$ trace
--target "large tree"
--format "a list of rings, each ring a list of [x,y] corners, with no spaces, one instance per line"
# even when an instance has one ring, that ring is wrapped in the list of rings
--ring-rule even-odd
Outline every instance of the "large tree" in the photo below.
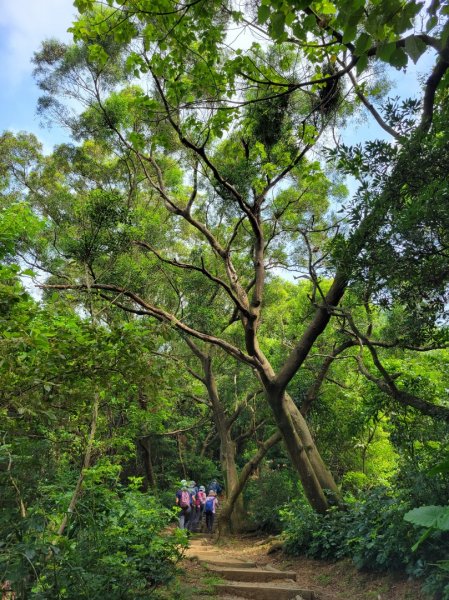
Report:
[[[321,458],[302,413],[287,391],[334,315],[351,325],[352,336],[369,348],[370,326],[362,335],[344,306],[338,308],[352,282],[363,283],[366,271],[357,262],[377,240],[392,212],[391,190],[384,183],[390,179],[404,182],[403,164],[409,160],[410,143],[417,154],[424,141],[436,135],[432,125],[436,92],[449,66],[445,8],[434,2],[426,12],[427,33],[406,34],[421,5],[384,3],[352,6],[347,3],[310,3],[300,9],[288,1],[257,5],[257,21],[222,2],[195,2],[183,5],[168,0],[155,5],[132,0],[105,8],[86,1],[76,3],[84,13],[73,28],[76,44],[70,47],[48,42],[36,57],[37,73],[46,95],[40,107],[59,115],[80,139],[96,139],[106,153],[119,155],[122,171],[128,173],[128,184],[107,181],[109,186],[131,200],[137,191],[146,197],[147,221],[127,234],[126,243],[131,244],[127,265],[134,255],[140,266],[141,280],[123,278],[124,263],[108,272],[91,261],[91,247],[75,257],[88,270],[74,274],[71,283],[53,283],[53,288],[94,291],[125,310],[155,318],[199,342],[214,345],[253,370],[264,389],[267,400],[311,504],[321,512],[329,506],[326,491],[338,496],[337,486]],[[316,164],[307,157],[344,108],[343,98],[351,89],[398,144],[373,145],[378,189],[372,195],[362,188],[343,226],[334,216],[323,218],[323,200],[330,189]],[[297,325],[297,340],[276,365],[270,360],[259,333],[264,317],[267,272],[280,267],[296,270],[311,281],[309,310]],[[422,103],[407,105],[402,115],[391,109],[384,119],[367,98],[364,87],[357,84],[353,71],[366,72],[372,60],[383,60],[398,67],[405,67],[409,57],[415,60],[430,46],[437,55],[423,91]],[[226,33],[228,25],[251,26],[277,43],[272,49],[255,43],[248,52],[231,49]],[[154,269],[167,269],[176,284],[171,302],[155,288]],[[198,291],[213,298],[220,320],[196,310]],[[64,95],[83,102],[87,108],[79,119],[60,103]],[[143,85],[119,90],[126,69],[129,76],[139,77]],[[65,189],[69,204],[72,189]],[[365,290],[364,301],[372,295]]]

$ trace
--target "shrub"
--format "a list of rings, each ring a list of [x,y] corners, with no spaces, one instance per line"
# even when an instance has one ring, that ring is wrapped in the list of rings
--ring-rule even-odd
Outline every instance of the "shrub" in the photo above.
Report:
[[[100,484],[92,473],[92,478],[87,477],[84,492],[71,519],[65,535],[55,544],[51,543],[55,536],[48,526],[48,518],[41,509],[34,508],[27,518],[22,520],[19,531],[10,531],[9,544],[0,559],[0,567],[5,579],[11,581],[19,596],[45,600],[57,599],[72,600],[78,599],[107,598],[111,600],[122,600],[149,597],[154,589],[167,583],[175,574],[176,564],[186,543],[185,533],[179,529],[169,530],[168,526],[174,515],[173,511],[163,507],[157,499],[142,493],[138,489],[140,482],[136,481],[126,488],[117,485],[112,489]]]
[[[375,571],[395,571],[402,570],[411,576],[426,578],[426,586],[433,591],[446,590],[447,584],[443,574],[436,571],[435,564],[448,559],[449,536],[448,532],[440,532],[422,543],[416,552],[412,552],[412,547],[418,536],[416,531],[404,521],[404,515],[411,505],[385,488],[376,488],[364,493],[358,500],[350,498],[342,510],[334,508],[324,515],[318,515],[303,501],[294,501],[280,511],[281,518],[284,526],[285,549],[287,553],[295,555],[303,554],[314,558],[331,559],[350,558],[359,569]],[[449,599],[449,595],[441,597]]]
[[[298,484],[291,475],[290,469],[285,468],[275,470],[263,470],[258,478],[250,481],[246,488],[244,495],[245,504],[248,508],[249,518],[257,529],[273,533],[279,533],[282,527],[279,512],[282,507],[288,502],[297,497],[303,495],[298,490]]]

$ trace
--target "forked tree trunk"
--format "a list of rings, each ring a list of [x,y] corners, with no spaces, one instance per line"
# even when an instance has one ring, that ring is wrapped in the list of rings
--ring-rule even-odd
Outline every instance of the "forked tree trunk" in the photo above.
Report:
[[[293,465],[299,476],[307,499],[314,510],[323,514],[329,507],[329,496],[333,496],[338,502],[339,494],[338,487],[332,475],[326,466],[316,446],[306,421],[288,393],[279,391],[272,383],[275,379],[275,372],[268,361],[259,350],[259,355],[262,359],[263,373],[260,378],[265,390],[265,394]]]
[[[310,504],[317,512],[324,513],[328,508],[328,502],[323,488],[313,465],[310,460],[303,437],[303,432],[298,432],[292,413],[292,409],[291,402],[295,406],[289,397],[284,393],[280,399],[276,394],[267,392],[267,400],[270,405],[278,427],[282,435],[286,449],[299,476],[306,496]]]
[[[287,408],[292,418],[295,428],[303,444],[310,462],[313,468],[319,482],[323,490],[324,490],[337,499],[340,495],[338,487],[331,473],[325,464],[316,446],[307,423],[299,409],[288,394],[285,393]]]
[[[242,497],[243,490],[250,476],[257,468],[270,448],[280,441],[283,438],[278,430],[277,432],[259,446],[258,452],[245,464],[240,473],[237,483],[230,489],[226,499],[226,504],[221,510],[219,522],[219,529],[220,533],[228,533],[230,519],[237,504]]]

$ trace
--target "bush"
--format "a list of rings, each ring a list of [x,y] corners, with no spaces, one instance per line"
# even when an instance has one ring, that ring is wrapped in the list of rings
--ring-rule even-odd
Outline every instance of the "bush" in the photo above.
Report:
[[[282,528],[279,510],[288,502],[297,497],[303,495],[298,490],[298,484],[291,475],[290,469],[285,468],[277,470],[263,470],[259,477],[250,481],[247,486],[244,493],[244,499],[249,515],[250,520],[258,530],[274,533],[279,533]]]
[[[287,553],[295,555],[304,554],[312,558],[331,559],[350,558],[359,569],[375,571],[395,571],[402,570],[414,577],[426,577],[426,587],[435,591],[446,590],[447,582],[441,572],[437,572],[435,564],[448,559],[449,537],[448,532],[439,532],[424,542],[415,553],[411,549],[420,534],[403,520],[404,515],[411,505],[385,488],[376,488],[367,492],[359,499],[349,498],[343,510],[334,508],[324,515],[316,514],[303,500],[292,502],[279,512],[284,526],[285,549]],[[442,598],[449,599],[449,595]]]
[[[56,536],[48,526],[48,518],[42,509],[34,508],[27,518],[22,520],[19,530],[9,532],[8,543],[0,559],[0,567],[5,579],[10,581],[20,597],[27,597],[41,600],[62,599],[67,600],[101,598],[121,600],[149,597],[154,589],[167,583],[175,574],[176,564],[186,543],[185,532],[177,529],[171,531],[166,528],[174,517],[173,511],[162,507],[158,500],[139,491],[140,481],[136,481],[127,488],[116,485],[113,490],[100,484],[93,473],[86,479],[84,492],[71,519],[65,535],[56,545],[51,542]]]

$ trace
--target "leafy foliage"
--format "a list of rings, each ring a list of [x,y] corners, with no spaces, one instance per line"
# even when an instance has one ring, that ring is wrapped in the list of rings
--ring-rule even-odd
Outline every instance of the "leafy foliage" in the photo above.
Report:
[[[49,520],[54,518],[54,509],[65,502],[66,488],[44,484],[38,492],[46,492],[40,503],[35,503],[28,516],[18,522],[2,521],[3,544],[1,558],[2,572],[15,591],[32,598],[91,598],[95,596],[117,598],[150,597],[153,589],[168,582],[174,575],[174,567],[181,554],[181,548],[186,545],[186,540],[179,529],[171,533],[163,532],[173,517],[173,512],[162,507],[158,500],[138,491],[139,480],[128,488],[107,486],[108,479],[116,480],[117,470],[104,464],[87,472],[85,489],[82,500],[70,520],[67,539],[53,541],[54,534],[48,527]]]
[[[434,563],[447,558],[447,534],[438,535],[430,542],[423,544],[418,552],[413,552],[412,547],[415,534],[402,519],[411,504],[385,488],[377,488],[361,495],[356,501],[353,497],[342,512],[334,509],[324,516],[314,514],[308,507],[301,503],[291,504],[280,512],[284,525],[285,549],[290,554],[304,554],[315,558],[336,559],[346,557],[351,558],[358,568],[376,571],[393,571],[404,570],[413,577],[426,578],[428,586],[433,586],[433,591],[444,589],[445,582],[437,577]]]

